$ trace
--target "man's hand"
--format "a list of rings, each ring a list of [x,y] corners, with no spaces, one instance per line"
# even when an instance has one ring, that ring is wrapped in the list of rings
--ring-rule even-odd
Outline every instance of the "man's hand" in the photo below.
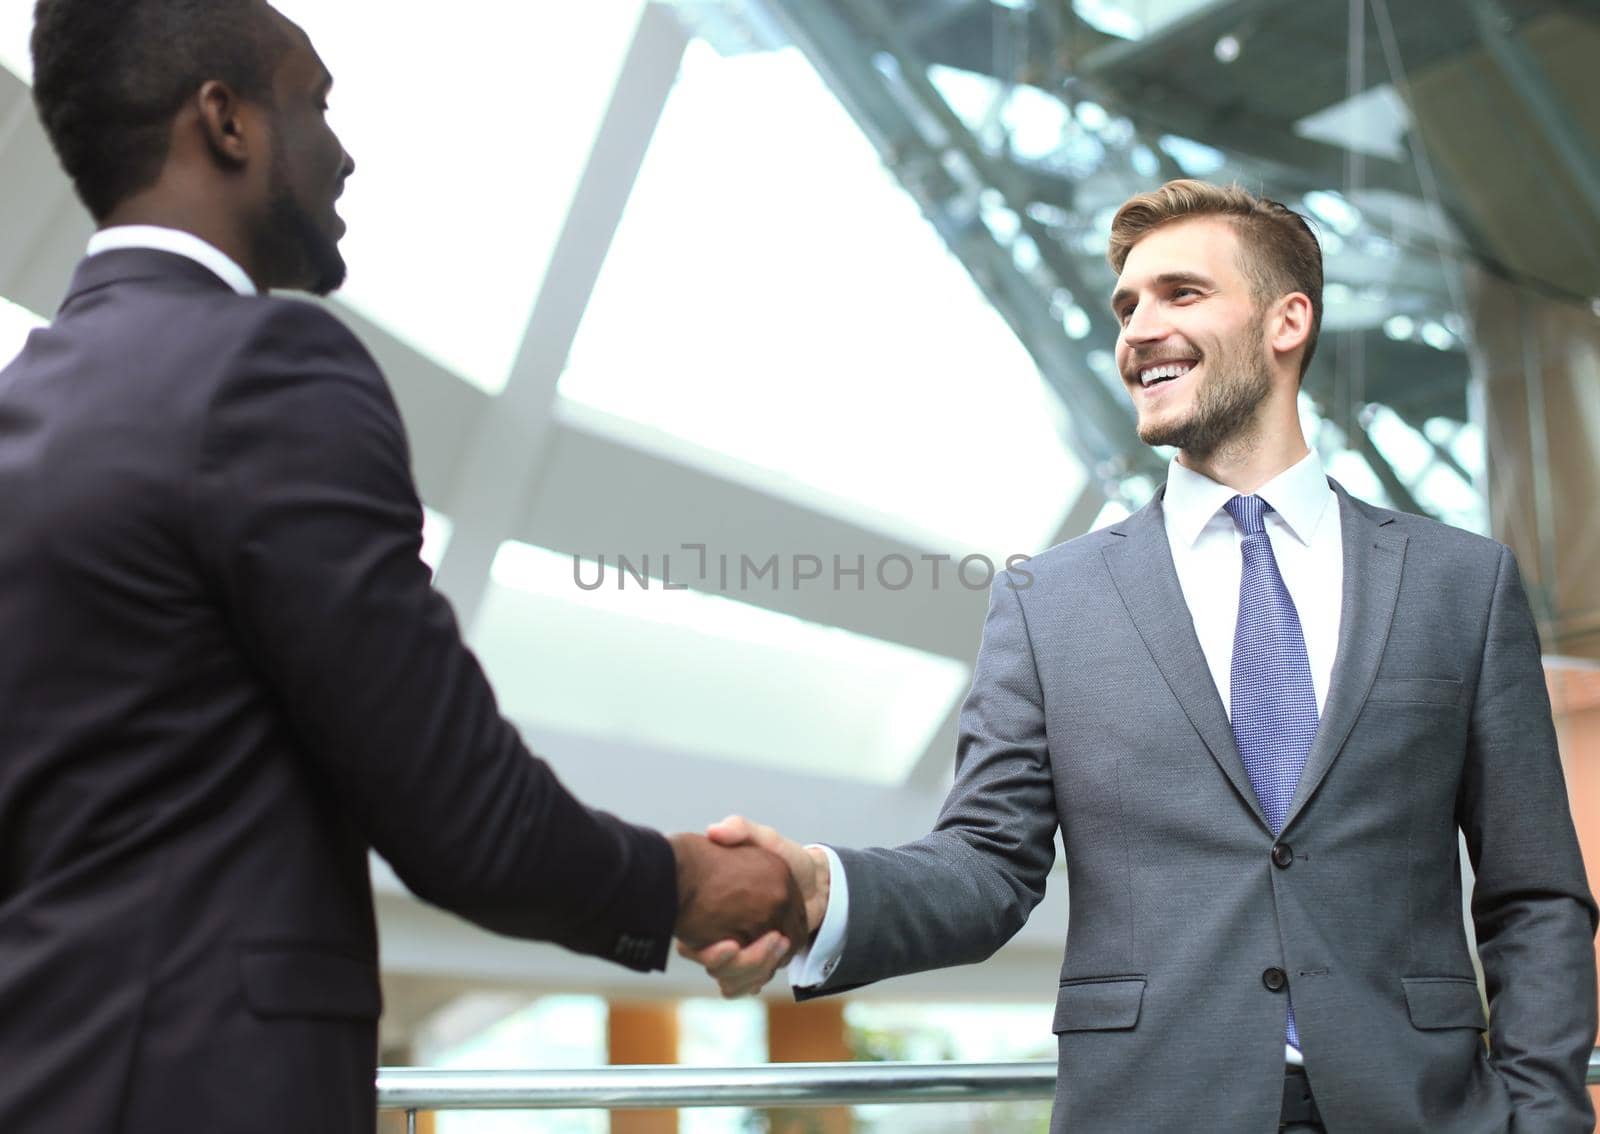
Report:
[[[783,859],[755,844],[720,845],[700,835],[680,834],[668,837],[676,858],[679,908],[674,934],[681,942],[697,949],[730,940],[738,948],[760,940],[784,962],[807,933],[805,911],[799,887]]]
[[[725,998],[756,994],[792,956],[790,945],[810,941],[820,925],[827,908],[830,880],[826,856],[819,850],[810,850],[778,834],[775,830],[734,815],[707,829],[710,840],[726,847],[754,846],[778,856],[788,866],[805,906],[805,935],[784,941],[776,934],[767,934],[752,941],[734,939],[720,940],[707,946],[680,939],[679,954],[702,965],[717,982]]]

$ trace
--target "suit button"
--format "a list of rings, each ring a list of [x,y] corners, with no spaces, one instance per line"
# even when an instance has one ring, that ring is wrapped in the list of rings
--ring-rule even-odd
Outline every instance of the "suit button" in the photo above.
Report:
[[[1286,987],[1287,981],[1285,972],[1280,968],[1274,966],[1266,969],[1262,975],[1262,983],[1270,992],[1280,992]]]
[[[1271,848],[1271,860],[1275,866],[1281,869],[1286,869],[1292,864],[1293,858],[1292,848],[1288,844],[1278,843]]]

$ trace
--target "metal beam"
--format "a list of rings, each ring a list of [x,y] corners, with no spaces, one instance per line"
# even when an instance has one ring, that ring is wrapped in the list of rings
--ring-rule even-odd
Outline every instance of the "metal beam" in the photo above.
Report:
[[[1305,189],[1342,187],[1346,152],[1343,148],[1299,136],[1277,125],[1242,114],[1236,109],[1223,110],[1175,98],[1157,99],[1142,91],[1136,95],[1123,92],[1111,79],[1102,77],[1085,84],[1099,100],[1134,123],[1141,133],[1173,134],[1211,145],[1245,159],[1278,184]],[[1419,195],[1414,173],[1404,164],[1367,154],[1363,175],[1364,188],[1388,190],[1412,197]]]
[[[861,520],[727,478],[712,461],[699,465],[640,447],[624,433],[607,430],[603,415],[565,404],[547,442],[540,482],[526,512],[504,538],[536,543],[560,554],[594,559],[603,554],[615,569],[617,555],[624,554],[660,579],[668,556],[673,583],[792,617],[965,662],[975,651],[986,607],[987,588],[971,589],[954,578],[955,562],[970,549],[953,539],[942,544],[890,534]],[[899,590],[886,590],[876,578],[878,566],[896,555],[916,565],[915,584]],[[766,579],[748,577],[741,567],[741,554],[757,564],[777,556],[779,573]],[[793,565],[797,556],[815,557],[820,576],[801,586]],[[997,564],[1012,553],[1032,554],[1035,546],[985,548]],[[923,555],[943,554],[948,558],[937,586]],[[864,575],[839,577],[834,570],[859,565]]]
[[[1355,449],[1370,467],[1397,509],[1414,514],[1437,519],[1433,512],[1422,505],[1403,481],[1373,440],[1369,432],[1358,416],[1353,426],[1359,442]]]
[[[489,571],[501,543],[510,537],[537,485],[552,426],[557,387],[570,348],[676,76],[688,38],[674,11],[654,2],[645,7],[541,285],[505,390],[485,406],[478,430],[464,458],[447,509],[453,520],[452,538],[436,573],[436,585],[452,599],[462,625],[470,628],[489,582]]]
[[[1130,409],[1089,372],[1082,355],[1097,346],[1109,350],[1116,336],[1093,303],[1084,303],[1092,319],[1091,341],[1080,345],[1068,339],[1050,308],[1050,295],[1058,285],[1086,298],[1089,290],[1070,256],[1044,227],[1026,214],[1026,200],[1019,200],[1013,167],[987,154],[927,78],[927,66],[878,3],[846,3],[868,34],[831,4],[789,0],[768,0],[768,7],[817,66],[971,274],[977,284],[1011,326],[1046,378],[1071,408],[1073,443],[1098,472],[1104,466],[1122,470],[1151,459],[1134,434]],[[1020,230],[1033,242],[1055,283],[1043,285],[1016,266],[1011,249],[999,243],[975,215],[976,195],[986,187],[1000,191],[1018,216]],[[888,68],[874,62],[872,44],[882,46],[895,62]]]
[[[1496,0],[1465,0],[1482,42],[1512,89],[1518,96],[1571,177],[1594,217],[1600,218],[1600,160],[1588,135],[1571,115],[1560,93],[1549,80],[1538,60],[1515,32],[1515,23]]]
[[[1175,45],[1188,45],[1198,42],[1210,43],[1219,32],[1239,26],[1263,10],[1284,6],[1286,0],[1224,0],[1201,7],[1138,40],[1117,40],[1087,54],[1075,69],[1078,76],[1092,78],[1110,75],[1150,59],[1158,58]]]

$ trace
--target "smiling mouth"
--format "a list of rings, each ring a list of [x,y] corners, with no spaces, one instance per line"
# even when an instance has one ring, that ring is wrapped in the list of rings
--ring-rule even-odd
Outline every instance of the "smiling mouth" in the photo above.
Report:
[[[1137,372],[1138,380],[1143,388],[1149,388],[1175,380],[1189,373],[1198,363],[1193,360],[1166,360],[1141,367]]]

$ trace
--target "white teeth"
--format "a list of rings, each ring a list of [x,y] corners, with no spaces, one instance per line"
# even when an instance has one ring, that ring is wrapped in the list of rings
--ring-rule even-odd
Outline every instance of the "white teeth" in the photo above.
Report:
[[[1180,377],[1193,368],[1194,362],[1181,362],[1158,365],[1141,371],[1139,376],[1142,385],[1147,386],[1156,381],[1161,380]]]

